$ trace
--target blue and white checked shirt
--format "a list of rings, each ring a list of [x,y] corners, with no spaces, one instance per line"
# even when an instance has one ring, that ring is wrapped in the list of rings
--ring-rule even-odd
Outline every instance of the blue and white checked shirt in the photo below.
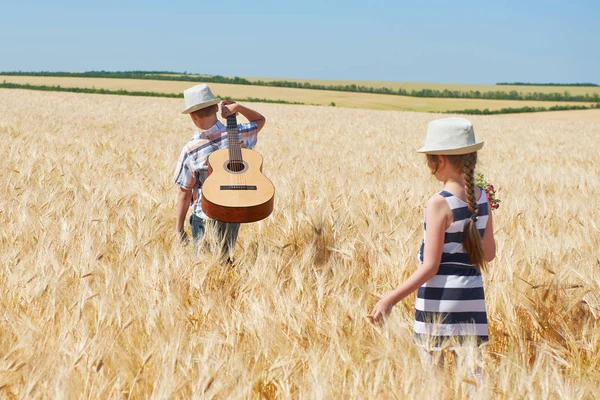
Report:
[[[209,219],[202,210],[201,201],[201,188],[208,175],[208,156],[213,152],[220,149],[228,148],[228,137],[226,126],[218,120],[211,128],[205,131],[195,133],[193,137],[184,147],[179,158],[174,177],[175,183],[185,190],[192,190],[192,201],[193,213],[199,217],[205,219]],[[258,128],[255,122],[239,124],[238,128],[241,139],[242,147],[251,149],[257,144],[257,138]]]

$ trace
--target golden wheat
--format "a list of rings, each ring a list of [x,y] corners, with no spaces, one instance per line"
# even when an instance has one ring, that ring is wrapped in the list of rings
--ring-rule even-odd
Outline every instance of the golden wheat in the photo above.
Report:
[[[218,264],[218,255],[204,254],[195,259],[191,247],[182,248],[173,242],[176,189],[171,178],[180,150],[192,133],[191,121],[180,114],[182,100],[9,90],[0,90],[1,179],[0,233],[0,398],[429,398],[594,398],[600,385],[600,295],[599,226],[600,166],[598,162],[600,127],[599,121],[472,117],[478,137],[486,141],[478,167],[498,188],[503,204],[494,214],[499,255],[484,275],[491,334],[482,380],[474,381],[459,358],[438,369],[421,360],[412,339],[413,297],[399,304],[383,327],[372,326],[365,318],[378,298],[416,269],[416,254],[421,239],[423,203],[440,187],[429,175],[422,156],[413,151],[422,144],[426,123],[437,115],[428,114],[260,104],[253,105],[269,120],[256,148],[265,156],[265,171],[277,189],[275,213],[267,220],[242,227],[236,251],[237,266],[233,270]]]

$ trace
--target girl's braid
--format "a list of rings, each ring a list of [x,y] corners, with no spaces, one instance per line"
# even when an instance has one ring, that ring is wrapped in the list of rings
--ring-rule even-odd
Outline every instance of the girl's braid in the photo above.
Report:
[[[473,153],[465,154],[461,156],[461,161],[463,178],[465,182],[465,193],[468,205],[468,209],[470,213],[470,218],[475,222],[477,219],[478,208],[477,205],[477,200],[475,196],[475,189],[474,172],[477,160],[477,153],[475,152]]]
[[[476,268],[481,269],[485,267],[485,262],[483,245],[482,240],[476,225],[478,212],[477,201],[475,194],[474,172],[477,160],[477,153],[473,152],[465,155],[461,155],[460,162],[463,178],[465,182],[465,192],[470,218],[464,227],[462,244],[465,251],[469,256],[473,264]]]

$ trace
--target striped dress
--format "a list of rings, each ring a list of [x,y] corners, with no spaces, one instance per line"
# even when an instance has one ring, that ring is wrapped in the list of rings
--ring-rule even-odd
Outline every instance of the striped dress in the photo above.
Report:
[[[453,214],[453,221],[446,231],[442,256],[437,274],[419,288],[415,305],[415,323],[414,327],[415,337],[418,343],[430,350],[440,349],[448,339],[453,339],[460,344],[467,339],[476,339],[477,345],[488,341],[488,330],[484,291],[481,272],[473,266],[468,255],[464,252],[462,244],[463,231],[470,214],[466,203],[446,190],[439,193],[445,199]],[[478,219],[476,225],[482,238],[487,224],[489,209],[485,192],[481,189],[481,195],[477,202],[478,208]],[[418,257],[422,264],[425,240],[424,239]],[[426,230],[426,220],[423,228]]]

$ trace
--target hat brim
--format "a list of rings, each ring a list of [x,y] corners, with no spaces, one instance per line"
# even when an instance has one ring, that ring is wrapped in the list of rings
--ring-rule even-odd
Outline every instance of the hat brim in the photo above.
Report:
[[[182,114],[188,114],[199,110],[216,104],[220,102],[220,99],[217,98],[217,99],[207,102],[194,105],[183,111]]]
[[[444,148],[428,148],[427,146],[423,147],[416,152],[421,153],[436,155],[457,155],[468,154],[479,150],[484,146],[484,141],[467,146],[458,148],[450,148],[452,149]]]

